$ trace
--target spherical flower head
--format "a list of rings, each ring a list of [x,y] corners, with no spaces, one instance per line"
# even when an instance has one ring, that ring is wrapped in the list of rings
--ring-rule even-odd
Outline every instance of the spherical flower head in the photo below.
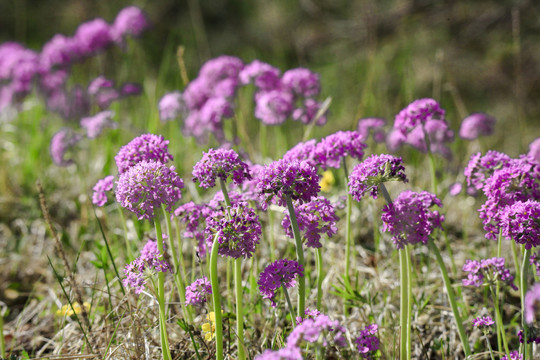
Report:
[[[519,354],[519,352],[517,351],[512,351],[511,353],[510,351],[509,357],[506,355],[505,355],[500,359],[503,360],[523,360],[523,355]]]
[[[428,209],[434,205],[442,207],[440,200],[434,195],[425,191],[419,193],[408,190],[399,194],[393,203],[383,207],[383,212],[381,218],[383,221],[383,231],[389,231],[392,235],[392,240],[398,249],[402,249],[404,245],[420,243],[426,244],[429,236],[435,228],[442,228],[442,223],[444,220],[444,216],[440,215],[438,211],[432,211]]]
[[[204,233],[204,228],[200,225],[205,222],[208,217],[213,215],[214,211],[204,204],[196,204],[192,202],[189,202],[178,207],[174,212],[174,216],[181,218],[181,223],[186,226],[183,236],[186,238],[196,239],[197,241],[198,251],[199,255],[204,256],[207,250]]]
[[[485,182],[493,173],[496,170],[506,166],[510,162],[511,158],[506,154],[490,150],[483,157],[480,152],[472,155],[464,171],[467,181],[468,186],[480,191],[485,184]]]
[[[215,192],[215,196],[208,202],[208,206],[213,209],[217,211],[224,209],[227,205],[226,206],[226,201],[224,195],[222,191]],[[235,205],[241,202],[245,202],[248,200],[244,199],[243,195],[235,191],[229,191],[228,194],[231,205]]]
[[[261,92],[257,94],[254,114],[256,118],[260,119],[265,125],[278,125],[283,123],[292,113],[294,106],[294,98],[291,92],[282,90],[273,90],[269,91]]]
[[[168,272],[172,273],[172,268],[168,262],[162,259],[162,255],[157,250],[157,246],[156,242],[149,240],[141,252],[141,255],[130,263],[125,266],[124,271],[125,278],[122,281],[123,285],[127,287],[133,288],[136,294],[140,294],[144,289],[148,278],[152,276],[157,272]]]
[[[306,68],[296,68],[287,71],[284,73],[281,79],[282,84],[287,88],[293,91],[296,95],[304,97],[313,97],[319,94],[320,90],[320,83],[318,74],[317,74]]]
[[[473,113],[465,118],[462,122],[460,128],[459,132],[459,136],[467,140],[473,140],[481,136],[487,136],[491,135],[494,131],[495,123],[495,118],[484,113]]]
[[[488,327],[493,325],[494,323],[494,322],[491,317],[487,316],[483,316],[485,317],[479,317],[472,320],[474,326],[477,327]]]
[[[302,323],[305,319],[314,319],[320,315],[321,315],[321,312],[316,309],[314,309],[306,308],[304,312],[304,317],[297,316],[296,319],[296,325],[298,325]]]
[[[50,153],[53,161],[56,165],[61,166],[67,166],[73,163],[73,159],[66,159],[66,155],[68,151],[72,148],[82,139],[81,135],[76,133],[69,129],[65,128],[59,131],[51,138],[50,149]]]
[[[302,103],[303,106],[297,108],[293,110],[292,115],[292,119],[297,121],[299,120],[306,125],[311,123],[315,121],[315,125],[321,126],[326,124],[327,120],[328,110],[324,110],[320,115],[319,112],[324,105],[324,103],[315,100],[310,98],[306,98]]]
[[[202,188],[209,188],[214,187],[217,178],[222,179],[225,183],[230,177],[236,185],[240,185],[247,179],[251,179],[248,165],[240,160],[239,156],[233,149],[209,149],[208,153],[203,153],[203,156],[201,160],[195,164],[192,174],[194,182],[198,182]]]
[[[131,167],[125,172],[121,174],[117,183],[116,198],[120,205],[137,215],[139,219],[153,219],[155,215],[155,211],[159,210],[162,204],[166,207],[167,211],[172,211],[172,207],[181,197],[181,190],[184,186],[183,182],[176,172],[173,166],[168,167],[161,163],[153,160],[151,161],[142,161]]]
[[[105,20],[98,18],[84,23],[79,26],[75,34],[74,38],[78,45],[78,47],[82,56],[90,56],[105,49],[109,45],[113,42],[112,32],[110,27]]]
[[[121,10],[116,17],[111,30],[112,35],[115,41],[120,42],[124,36],[129,35],[136,37],[140,35],[149,27],[149,23],[146,16],[143,11],[139,8],[135,6],[130,6]]]
[[[213,132],[218,131],[222,131],[222,120],[225,118],[229,118],[234,115],[233,104],[229,100],[224,97],[212,97],[203,105],[199,113],[200,119],[205,126],[208,130]]]
[[[448,191],[449,195],[454,197],[458,195],[462,192],[463,188],[463,187],[462,183],[458,182],[451,184],[448,189]]]
[[[517,290],[516,286],[513,282],[514,276],[510,274],[509,269],[505,268],[505,259],[494,257],[495,258],[481,259],[480,261],[472,260],[466,260],[462,270],[467,273],[467,279],[463,279],[462,282],[464,286],[471,286],[480,287],[485,283],[489,285],[493,284],[498,281],[502,281],[513,289]]]
[[[529,145],[529,151],[527,155],[532,163],[533,162],[537,164],[540,164],[540,137],[531,142]]]
[[[348,156],[355,159],[359,160],[363,157],[364,149],[368,146],[361,141],[360,133],[353,131],[339,131],[322,139],[317,145],[315,151],[315,157],[323,169],[325,170],[329,167],[336,168],[340,168],[342,159]]]
[[[239,74],[240,83],[243,85],[246,85],[253,81],[257,88],[264,91],[276,89],[279,85],[280,79],[280,70],[266,63],[262,62],[258,60],[255,60],[249,64],[245,66]]]
[[[212,294],[212,290],[210,282],[206,276],[195,280],[192,284],[187,286],[185,294],[186,300],[185,305],[191,305],[202,304],[207,301],[207,296]]]
[[[113,115],[114,117],[114,112],[110,110],[106,110],[98,113],[92,116],[82,118],[80,121],[80,126],[86,129],[88,138],[95,138],[100,135],[105,127],[116,128],[117,123],[112,120]]]
[[[287,348],[302,348],[305,342],[312,343],[317,343],[325,347],[330,345],[331,343],[341,347],[347,346],[344,336],[346,331],[344,327],[340,325],[339,321],[330,319],[327,315],[322,314],[314,319],[306,319],[291,332],[287,339]]]
[[[315,151],[317,143],[315,139],[312,139],[305,142],[300,142],[293,147],[285,153],[282,157],[284,161],[304,161],[308,162],[311,166],[318,167],[318,162],[315,158]]]
[[[148,240],[141,251],[140,257],[148,266],[152,267],[156,267],[162,259],[164,254],[167,250],[166,240],[167,236],[165,233],[161,236],[163,237],[162,242],[163,253],[160,253],[158,248],[157,241],[150,239]]]
[[[536,283],[526,294],[524,303],[525,307],[525,319],[528,324],[534,323],[536,316],[536,302],[540,300],[540,284]]]
[[[377,336],[378,328],[378,324],[373,324],[366,326],[362,331],[361,329],[360,334],[354,341],[357,346],[357,350],[364,359],[372,359],[372,355],[379,349],[380,344],[379,340]]]
[[[120,93],[121,97],[133,96],[141,94],[143,90],[141,85],[136,83],[126,82],[128,83],[123,83],[120,89]]]
[[[117,165],[119,174],[123,173],[133,166],[142,161],[157,161],[163,164],[173,160],[173,156],[168,151],[168,145],[169,141],[164,139],[162,135],[144,134],[135,138],[126,145],[121,148],[115,157],[115,161]]]
[[[392,181],[400,181],[404,183],[409,182],[404,172],[405,168],[402,164],[402,158],[384,154],[373,154],[364,161],[354,167],[349,177],[349,192],[356,201],[360,201],[365,194],[369,191],[371,196],[375,199],[378,197],[379,185],[385,182]]]
[[[400,111],[396,116],[394,124],[394,128],[399,129],[404,134],[410,131],[418,125],[425,124],[427,120],[437,119],[440,120],[444,119],[445,113],[436,100],[429,98],[425,98],[416,100]]]
[[[288,161],[282,159],[265,166],[258,179],[257,188],[259,195],[262,208],[266,210],[269,204],[274,201],[281,206],[286,206],[286,197],[290,196],[292,200],[296,200],[302,203],[307,202],[317,195],[320,190],[319,179],[315,168],[310,165],[306,162]]]
[[[211,85],[215,84],[222,80],[233,78],[238,78],[240,72],[243,68],[244,64],[242,60],[236,57],[225,55],[223,55],[207,61],[200,69],[198,77],[206,80],[207,83]]]
[[[105,89],[109,89],[114,87],[114,81],[110,80],[103,76],[98,76],[90,82],[90,83],[87,90],[89,95],[95,95],[99,93],[101,91]]]
[[[388,133],[386,137],[386,145],[389,151],[391,152],[395,152],[399,150],[403,145],[407,139],[407,136],[402,133],[399,129],[393,128],[388,132]]]
[[[111,175],[99,180],[93,188],[93,194],[92,201],[95,205],[100,207],[104,205],[107,201],[106,192],[113,190],[113,184],[114,176]]]
[[[253,254],[262,234],[262,231],[259,219],[254,210],[248,206],[247,202],[240,202],[225,209],[225,213],[214,213],[214,216],[207,218],[206,237],[207,247],[212,248],[216,235],[219,246],[218,254],[224,256],[235,258],[250,258]]]
[[[405,143],[410,145],[424,153],[427,152],[426,134],[428,136],[430,147],[430,151],[433,153],[438,153],[451,160],[452,155],[451,151],[445,144],[454,140],[454,132],[449,127],[448,123],[445,120],[429,119],[422,125],[418,125],[407,133]]]
[[[69,66],[79,55],[77,45],[74,40],[74,39],[57,33],[53,38],[46,43],[43,47],[40,54],[40,65],[43,71],[49,71],[55,68],[64,68]]]
[[[527,202],[518,201],[511,205],[504,208],[501,212],[501,225],[502,235],[509,239],[513,240],[520,244],[524,244],[526,249],[530,249],[539,245],[540,245],[540,202],[532,200],[525,201]]]
[[[357,130],[360,135],[361,141],[367,141],[370,131],[374,132],[373,133],[373,138],[377,143],[381,143],[385,141],[386,137],[386,132],[384,131],[384,127],[386,124],[386,120],[381,118],[363,118],[358,120]]]
[[[280,287],[283,286],[288,289],[296,285],[296,276],[304,276],[304,267],[294,260],[280,259],[267,266],[260,274],[258,282],[259,289],[264,299],[270,299],[273,307],[277,307],[274,298]]]
[[[159,113],[160,119],[163,122],[176,119],[187,111],[186,106],[183,100],[181,92],[176,91],[176,92],[167,93],[161,98],[158,104]]]
[[[305,239],[305,246],[313,248],[318,248],[322,247],[320,240],[321,234],[325,233],[329,238],[337,233],[337,229],[336,222],[340,219],[335,215],[335,211],[329,200],[323,197],[318,197],[308,202],[294,207],[295,212],[302,238]],[[286,209],[282,225],[287,235],[292,239],[294,236],[292,231],[290,217]]]

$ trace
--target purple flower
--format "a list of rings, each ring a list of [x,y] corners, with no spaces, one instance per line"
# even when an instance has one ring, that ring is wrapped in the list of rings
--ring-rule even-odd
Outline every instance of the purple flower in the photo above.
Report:
[[[349,156],[355,159],[360,160],[363,156],[366,144],[361,141],[359,132],[354,131],[339,131],[322,139],[317,145],[315,151],[315,155],[316,159],[325,171],[328,167],[340,168],[342,159]]]
[[[429,236],[435,228],[442,228],[442,223],[445,217],[437,211],[428,210],[431,206],[435,205],[442,207],[440,200],[434,195],[425,191],[419,193],[408,190],[399,194],[393,203],[384,206],[381,218],[384,222],[383,231],[388,231],[393,235],[392,240],[398,249],[402,249],[404,245],[420,243],[426,244]]]
[[[69,129],[65,128],[59,131],[51,138],[50,149],[50,153],[53,161],[56,165],[61,166],[67,166],[73,163],[73,159],[66,159],[66,155],[68,151],[72,148],[82,139],[81,135],[76,133]]]
[[[346,347],[346,341],[344,335],[346,331],[344,327],[340,325],[339,321],[330,319],[327,315],[322,314],[313,319],[306,319],[291,332],[287,339],[287,343],[286,347],[291,348],[302,348],[305,343],[303,342],[313,343],[317,343],[324,347],[334,344],[341,347]]]
[[[512,239],[520,244],[524,244],[526,249],[529,249],[540,245],[540,202],[531,200],[525,201],[527,202],[518,201],[511,205],[504,208],[501,212],[500,220],[502,235],[508,239]]]
[[[509,357],[507,356],[506,355],[501,358],[501,360],[523,360],[523,356],[517,351],[512,351],[511,353],[510,351]]]
[[[221,210],[226,206],[225,198],[221,190],[216,192],[213,198],[208,202],[208,206],[216,211]],[[241,202],[245,202],[243,195],[235,191],[228,192],[229,200],[231,201],[231,205],[235,205]]]
[[[98,77],[91,81],[89,85],[87,90],[89,95],[93,95],[92,96],[96,95],[101,91],[105,89],[110,89],[114,87],[114,81],[110,80],[103,76],[98,76]]]
[[[80,122],[81,127],[85,128],[87,131],[87,138],[96,138],[102,132],[105,127],[116,128],[117,123],[112,120],[115,112],[108,110],[101,112],[89,117],[82,118]]]
[[[205,222],[207,218],[213,214],[213,210],[206,205],[199,205],[192,202],[189,202],[178,207],[174,212],[174,216],[179,217],[182,224],[185,224],[186,228],[183,234],[184,238],[192,238],[198,240],[198,251],[201,256],[205,255],[207,250],[204,233],[204,229],[201,229],[201,224]]]
[[[164,164],[169,161],[173,160],[173,156],[168,152],[168,145],[169,141],[164,139],[163,136],[151,134],[144,134],[135,138],[126,145],[121,148],[115,157],[115,161],[118,168],[119,174],[126,172],[129,168],[144,160],[148,161],[153,160],[158,161]]]
[[[527,155],[529,158],[531,162],[535,162],[536,164],[540,164],[540,137],[531,142],[529,145],[529,151]]]
[[[136,37],[140,35],[149,27],[149,23],[143,11],[137,7],[133,6],[129,6],[121,10],[116,17],[111,29],[113,39],[117,42],[121,42],[126,35],[130,35]]]
[[[266,63],[262,62],[258,60],[254,60],[254,61],[244,67],[239,74],[239,78],[242,85],[248,85],[252,80],[257,88],[264,91],[271,90],[275,89],[279,87],[280,79],[280,70]]]
[[[310,98],[308,98],[303,101],[303,106],[297,108],[293,110],[292,115],[293,120],[300,120],[304,124],[308,124],[315,120],[316,121],[316,125],[321,126],[327,123],[327,118],[328,110],[326,110],[321,114],[317,117],[318,113],[321,108],[323,104],[322,103]]]
[[[407,138],[399,129],[394,128],[392,129],[391,129],[387,135],[386,140],[386,145],[387,147],[390,152],[394,152],[400,149],[401,147],[405,142]]]
[[[306,308],[304,312],[304,317],[297,316],[296,319],[296,325],[298,325],[302,323],[305,319],[314,319],[320,315],[321,315],[321,312],[316,309],[312,309]]]
[[[356,201],[360,201],[366,192],[370,191],[371,195],[375,200],[378,196],[378,186],[382,183],[389,181],[400,181],[406,183],[408,180],[404,172],[405,168],[402,164],[402,157],[397,158],[393,156],[385,154],[378,155],[374,154],[361,163],[355,166],[349,177],[349,192]]]
[[[449,194],[452,196],[456,196],[461,193],[462,189],[463,191],[463,187],[462,183],[457,182],[452,184],[449,187]]]
[[[282,157],[284,161],[305,161],[309,163],[309,165],[316,167],[319,165],[317,160],[315,158],[315,151],[317,144],[316,140],[312,139],[305,142],[300,142],[292,148],[285,153]]]
[[[266,210],[269,204],[275,200],[279,206],[286,206],[286,197],[290,196],[292,200],[296,200],[301,203],[310,201],[314,196],[315,198],[320,190],[319,182],[319,178],[314,167],[310,166],[307,162],[287,161],[282,159],[265,166],[259,176],[257,187],[262,208]]]
[[[106,21],[100,18],[98,18],[84,23],[79,26],[75,34],[74,38],[78,45],[79,50],[82,56],[91,56],[103,50],[113,42],[113,40],[110,26],[108,25]]]
[[[539,276],[540,276],[540,256],[539,258],[540,252],[537,253],[532,253],[529,260],[530,265],[531,265],[535,267],[536,275]]]
[[[181,92],[175,91],[177,92],[168,93],[163,96],[159,102],[158,106],[160,119],[163,123],[164,122],[178,118],[181,114],[185,113],[186,109],[182,96]]]
[[[434,99],[426,98],[420,99],[414,101],[398,113],[396,116],[394,124],[394,128],[399,129],[404,135],[412,130],[419,125],[421,126],[429,120],[444,120],[445,112]]]
[[[132,83],[128,82],[123,84],[122,85],[120,89],[120,95],[123,97],[129,96],[138,95],[142,93],[142,86],[136,83]]]
[[[483,259],[479,261],[471,260],[467,260],[463,266],[462,270],[467,273],[467,279],[463,279],[462,282],[464,286],[472,286],[481,287],[486,281],[488,285],[498,281],[502,281],[515,290],[517,290],[517,288],[513,282],[514,278],[510,273],[510,271],[504,267],[506,259],[494,257],[495,258]]]
[[[478,190],[482,189],[485,184],[485,181],[492,175],[494,171],[507,165],[510,161],[510,157],[505,154],[490,150],[483,157],[480,152],[472,155],[470,160],[464,171],[467,181],[468,186]]]
[[[42,69],[47,72],[57,67],[62,68],[68,67],[72,62],[76,60],[79,56],[77,45],[73,38],[67,37],[61,34],[57,34],[43,46],[40,56],[40,64]]]
[[[186,299],[185,304],[188,305],[192,305],[201,304],[207,301],[206,297],[212,293],[211,284],[206,276],[198,279],[196,281],[186,287],[185,295]]]
[[[172,272],[172,267],[166,261],[162,259],[163,254],[160,254],[157,248],[157,243],[150,239],[145,245],[140,256],[125,266],[124,271],[125,278],[122,280],[123,286],[134,288],[135,294],[140,294],[144,289],[150,272]]]
[[[384,128],[386,124],[386,120],[381,118],[363,118],[358,120],[357,130],[360,135],[361,141],[367,141],[369,134],[370,130],[373,131],[373,138],[377,143],[381,143],[385,141],[386,135]]]
[[[198,77],[206,80],[211,84],[217,84],[219,81],[232,78],[238,78],[240,72],[243,68],[244,64],[242,60],[236,57],[225,55],[223,55],[216,58],[207,61],[201,68]]]
[[[211,248],[214,242],[215,235],[219,244],[218,254],[231,257],[236,259],[241,257],[250,258],[253,254],[262,234],[262,231],[258,216],[252,208],[248,207],[246,202],[240,202],[225,209],[225,213],[214,213],[213,216],[207,218],[207,225],[205,230],[207,246]]]
[[[277,306],[274,300],[276,293],[281,286],[283,286],[288,289],[296,285],[296,276],[304,276],[303,270],[304,272],[303,266],[294,260],[280,259],[267,266],[260,274],[258,282],[259,289],[264,299],[270,299],[273,307]]]
[[[113,190],[113,184],[114,176],[111,175],[99,180],[93,188],[93,192],[92,203],[100,207],[104,205],[107,201],[106,192]]]
[[[474,326],[477,327],[488,327],[493,325],[494,323],[494,322],[491,317],[487,316],[483,316],[485,317],[479,317],[472,320]]]
[[[301,349],[296,347],[292,348],[286,347],[278,350],[273,350],[267,349],[261,354],[256,356],[254,360],[304,360],[301,353]]]
[[[256,99],[255,112],[255,117],[261,120],[265,125],[278,125],[284,122],[291,114],[293,110],[294,99],[293,95],[289,91],[275,90],[257,93]]]
[[[321,234],[325,233],[329,238],[337,233],[337,228],[336,223],[339,219],[335,214],[334,208],[331,204],[330,201],[323,197],[317,197],[308,202],[295,206],[294,210],[296,215],[300,231],[306,242],[306,247],[317,248],[323,247],[320,242]],[[285,209],[285,216],[282,222],[282,226],[289,237],[294,239],[289,214]]]
[[[494,131],[495,122],[495,118],[483,113],[474,113],[463,119],[461,124],[459,132],[459,136],[465,139],[469,140],[473,140],[481,136],[487,136],[491,135]]]
[[[425,137],[426,133],[428,137],[430,145],[430,151],[434,153],[438,153],[449,160],[452,156],[451,151],[445,144],[454,140],[454,132],[449,128],[448,124],[445,120],[429,119],[424,122],[425,123],[420,124],[407,133],[405,143],[409,144],[422,152],[427,152],[427,143]]]
[[[287,88],[291,90],[297,95],[304,97],[312,97],[318,95],[320,91],[320,86],[319,77],[317,74],[306,68],[296,68],[286,71],[283,75],[281,81],[283,85]]]
[[[380,345],[379,340],[377,336],[378,328],[378,324],[372,324],[367,326],[362,330],[360,331],[360,335],[353,341],[356,343],[358,351],[362,357],[362,358],[370,360],[372,359],[371,355],[372,355],[378,350]]]
[[[232,178],[233,182],[238,185],[242,184],[244,180],[251,178],[248,165],[239,159],[239,155],[234,150],[218,149],[209,149],[208,153],[203,153],[203,156],[201,160],[195,164],[192,174],[194,182],[199,182],[199,186],[203,188],[210,188],[215,186],[215,182],[218,177],[225,182],[230,178]]]
[[[155,215],[155,211],[159,209],[163,203],[168,211],[172,211],[172,207],[181,197],[181,190],[184,186],[182,179],[177,175],[173,166],[168,167],[161,163],[153,160],[149,161],[144,160],[129,168],[126,172],[121,174],[117,183],[116,198],[120,205],[137,215],[139,219],[152,219]]]

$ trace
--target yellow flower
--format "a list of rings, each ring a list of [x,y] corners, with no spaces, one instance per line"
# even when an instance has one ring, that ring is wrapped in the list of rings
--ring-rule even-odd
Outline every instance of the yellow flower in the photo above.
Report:
[[[71,316],[75,314],[79,315],[82,311],[82,308],[78,302],[74,302],[73,304],[72,302],[73,308],[68,304],[66,304],[56,311],[56,316]],[[88,302],[84,302],[83,305],[87,313],[90,309],[90,305]]]
[[[335,179],[333,174],[330,170],[326,170],[328,171],[323,172],[322,179],[321,177],[320,184],[321,190],[324,192],[328,192],[331,190],[332,186],[335,182]]]
[[[207,321],[210,321],[206,323],[203,323],[201,327],[206,341],[208,341],[212,340],[215,336],[215,325],[216,327],[215,320],[215,314],[214,312],[210,312],[206,317]],[[223,310],[220,311],[223,313]]]

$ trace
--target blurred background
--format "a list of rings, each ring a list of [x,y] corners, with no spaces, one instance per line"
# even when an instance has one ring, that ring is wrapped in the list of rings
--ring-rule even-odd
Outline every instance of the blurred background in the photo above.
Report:
[[[0,4],[0,41],[18,41],[36,50],[57,33],[73,35],[79,23],[98,17],[111,22],[119,11],[129,5],[139,6],[147,13],[154,26],[138,40],[137,60],[145,64],[144,69],[133,69],[130,80],[156,84],[155,100],[165,92],[184,88],[176,57],[178,46],[184,47],[184,59],[189,77],[193,79],[204,61],[222,54],[235,55],[248,62],[256,58],[270,63],[284,70],[302,65],[320,73],[323,97],[332,97],[331,115],[324,131],[355,128],[358,118],[376,116],[392,121],[396,113],[414,99],[433,96],[447,111],[447,119],[456,131],[463,117],[473,112],[486,112],[498,119],[496,135],[487,140],[512,156],[526,152],[528,144],[540,134],[540,46],[540,3],[532,1],[490,1],[356,0],[245,1],[233,0],[138,1],[76,0],[2,0]],[[109,72],[120,71],[112,67]]]

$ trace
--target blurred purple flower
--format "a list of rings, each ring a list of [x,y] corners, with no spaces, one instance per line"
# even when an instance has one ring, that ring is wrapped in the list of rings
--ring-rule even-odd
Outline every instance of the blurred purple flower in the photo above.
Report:
[[[112,120],[115,112],[108,110],[107,111],[103,111],[92,116],[83,118],[80,121],[80,126],[86,129],[88,138],[95,138],[100,135],[105,127],[113,128],[117,128],[117,123]]]
[[[461,124],[459,132],[459,136],[465,139],[469,140],[473,140],[481,136],[487,136],[491,135],[494,131],[495,123],[495,118],[484,113],[474,113],[463,119]]]
[[[107,201],[107,197],[106,192],[113,190],[113,184],[114,176],[111,175],[99,180],[93,188],[93,192],[92,203],[100,207],[104,205]]]
[[[66,159],[66,153],[78,143],[82,139],[81,135],[76,133],[69,129],[64,128],[59,131],[51,138],[50,149],[50,153],[53,161],[56,165],[61,166],[67,166],[73,163],[73,159]]]

